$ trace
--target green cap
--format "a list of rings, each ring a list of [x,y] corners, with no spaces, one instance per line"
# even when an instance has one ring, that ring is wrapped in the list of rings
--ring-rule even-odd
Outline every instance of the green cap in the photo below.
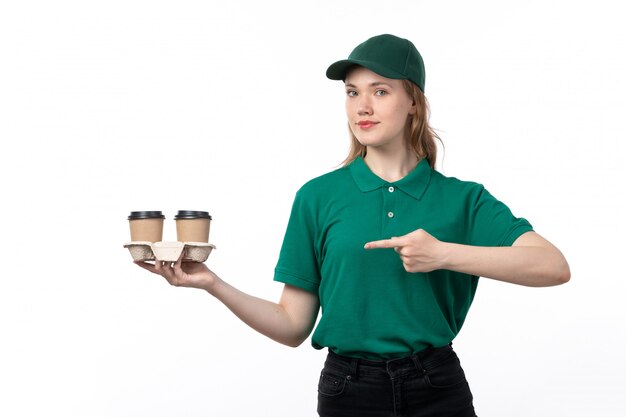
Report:
[[[338,61],[328,67],[326,75],[329,79],[345,81],[347,71],[354,65],[362,66],[384,77],[394,79],[407,79],[416,84],[424,93],[425,77],[425,69],[422,57],[414,45],[408,40],[388,34],[383,34],[369,39],[359,45],[354,49],[346,60]]]

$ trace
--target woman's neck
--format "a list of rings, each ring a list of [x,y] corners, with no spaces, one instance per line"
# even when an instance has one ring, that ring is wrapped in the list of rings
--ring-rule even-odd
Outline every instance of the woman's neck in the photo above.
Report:
[[[364,160],[372,172],[386,181],[391,182],[395,182],[403,178],[415,168],[419,161],[418,157],[414,153],[407,149],[396,152],[385,152],[379,149],[369,147]]]

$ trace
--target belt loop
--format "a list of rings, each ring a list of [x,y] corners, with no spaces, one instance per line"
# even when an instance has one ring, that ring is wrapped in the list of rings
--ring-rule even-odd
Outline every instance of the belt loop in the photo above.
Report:
[[[357,377],[359,361],[359,358],[352,358],[350,364],[350,371],[348,379],[354,378],[355,380]]]
[[[410,356],[410,357],[413,362],[415,367],[419,373],[424,374],[422,375],[426,374],[426,370],[425,369],[422,365],[417,354],[413,355]]]

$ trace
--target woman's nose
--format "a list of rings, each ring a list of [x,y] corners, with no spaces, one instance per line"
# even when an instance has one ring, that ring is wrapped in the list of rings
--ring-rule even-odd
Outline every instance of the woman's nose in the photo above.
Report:
[[[367,115],[372,113],[372,109],[370,99],[366,97],[361,96],[359,100],[357,111],[359,115]]]

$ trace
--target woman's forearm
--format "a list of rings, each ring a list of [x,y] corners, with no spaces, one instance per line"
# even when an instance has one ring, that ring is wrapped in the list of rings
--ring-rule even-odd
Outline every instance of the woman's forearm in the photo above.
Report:
[[[314,325],[319,308],[317,296],[300,289],[286,285],[279,303],[268,301],[245,293],[218,278],[207,291],[220,301],[245,323],[253,329],[278,342],[293,347],[300,345],[309,335]]]
[[[479,247],[448,243],[444,243],[445,252],[443,269],[447,269],[464,273],[532,287],[554,286],[567,282],[570,278],[570,271],[566,260],[558,249],[533,233],[534,236],[524,236],[511,247]]]
[[[535,232],[529,231],[518,237],[511,247],[483,247],[458,244],[439,241],[423,229],[419,229],[403,236],[365,243],[365,250],[394,249],[398,254],[406,272],[428,272],[439,269],[445,269],[466,274],[485,277],[526,286],[552,286],[567,282],[570,278],[569,265],[559,249]]]
[[[205,263],[183,262],[182,255],[176,263],[158,261],[153,264],[148,262],[136,262],[139,266],[153,273],[163,276],[173,286],[197,288],[205,290],[219,300],[245,323],[254,329],[272,339],[289,346],[298,346],[307,338],[314,326],[319,309],[319,299],[317,294],[306,291],[297,287],[285,284],[283,290],[280,301],[276,303],[246,294],[225,282],[207,267]]]

